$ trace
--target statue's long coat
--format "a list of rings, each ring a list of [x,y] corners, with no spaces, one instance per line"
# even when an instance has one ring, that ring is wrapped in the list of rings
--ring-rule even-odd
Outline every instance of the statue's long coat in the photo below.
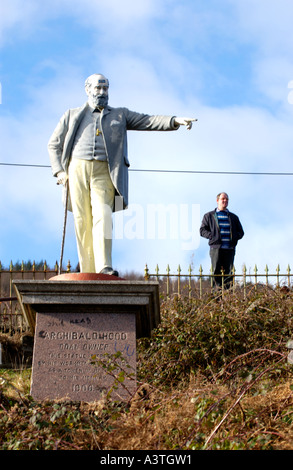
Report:
[[[128,204],[128,172],[129,164],[127,148],[127,130],[152,131],[166,131],[179,129],[174,124],[174,119],[172,116],[154,115],[153,116],[130,111],[126,108],[113,108],[108,106],[102,111],[101,122],[102,130],[108,161],[111,178],[117,194],[123,200],[116,204],[114,210],[125,209]],[[63,171],[67,173],[76,132],[89,103],[85,103],[82,107],[70,109],[64,113],[52,135],[48,144],[48,148],[52,169],[53,175],[56,176],[58,172]]]

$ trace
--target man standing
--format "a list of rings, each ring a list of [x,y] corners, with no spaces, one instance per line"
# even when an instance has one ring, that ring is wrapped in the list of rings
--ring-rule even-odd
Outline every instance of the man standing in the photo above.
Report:
[[[128,170],[129,164],[127,152],[127,130],[156,131],[169,131],[178,129],[180,125],[184,125],[191,130],[193,118],[180,118],[169,116],[149,115],[133,112],[125,108],[113,108],[108,105],[109,80],[101,74],[93,74],[85,81],[85,89],[88,99],[82,107],[70,109],[64,113],[50,139],[48,148],[53,174],[57,179],[58,184],[68,185],[70,199],[74,220],[80,268],[80,272],[94,272],[115,275],[119,275],[112,267],[112,211],[128,208]]]
[[[227,208],[229,200],[227,193],[221,193],[217,195],[217,208],[214,210],[209,212],[204,215],[200,229],[200,235],[209,240],[211,262],[212,266],[212,273],[215,277],[213,279],[213,284],[217,286],[222,286],[222,271],[226,275],[231,275],[234,263],[235,251],[236,246],[239,240],[244,236],[244,232],[238,216],[230,212]],[[231,277],[225,275],[224,282],[226,287],[230,287],[231,281]]]

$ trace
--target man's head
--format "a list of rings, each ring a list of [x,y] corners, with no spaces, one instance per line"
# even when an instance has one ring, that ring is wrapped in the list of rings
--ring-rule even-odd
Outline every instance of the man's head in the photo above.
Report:
[[[218,209],[221,210],[225,210],[227,208],[229,200],[227,193],[222,192],[217,195],[217,201]]]
[[[108,103],[108,96],[109,82],[107,78],[101,74],[93,74],[86,79],[85,84],[85,90],[88,97],[88,101],[90,105],[94,108],[104,108]]]

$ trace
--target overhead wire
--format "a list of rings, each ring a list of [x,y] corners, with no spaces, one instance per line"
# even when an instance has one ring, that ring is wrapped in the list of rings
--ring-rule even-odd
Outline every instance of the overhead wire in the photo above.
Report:
[[[200,170],[177,170],[167,169],[169,170],[163,169],[136,169],[130,168],[129,171],[136,172],[142,172],[165,173],[173,173],[196,174],[215,174],[238,175],[258,175],[263,176],[261,175],[268,176],[292,176],[293,172],[260,172],[238,171],[222,171]],[[47,168],[51,168],[50,165],[35,164],[13,163],[0,162],[0,166],[9,166],[24,167]]]

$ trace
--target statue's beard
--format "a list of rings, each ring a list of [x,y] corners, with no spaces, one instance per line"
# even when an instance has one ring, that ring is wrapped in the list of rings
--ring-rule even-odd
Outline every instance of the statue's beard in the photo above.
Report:
[[[98,95],[96,96],[90,96],[90,104],[95,108],[103,108],[107,106],[108,102],[108,96],[106,95]]]

